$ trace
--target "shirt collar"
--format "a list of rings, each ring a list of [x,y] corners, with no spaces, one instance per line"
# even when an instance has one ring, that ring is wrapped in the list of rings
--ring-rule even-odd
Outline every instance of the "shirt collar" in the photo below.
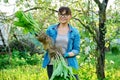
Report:
[[[59,22],[56,26],[55,24],[55,27],[53,27],[54,30],[58,30],[57,29],[60,24]],[[68,31],[72,32],[73,30],[71,25],[69,23],[68,26],[70,30]]]

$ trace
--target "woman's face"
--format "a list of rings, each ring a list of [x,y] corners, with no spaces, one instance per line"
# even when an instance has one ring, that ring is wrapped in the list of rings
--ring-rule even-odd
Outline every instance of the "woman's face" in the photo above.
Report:
[[[67,15],[65,10],[60,14],[59,12],[58,17],[60,23],[65,24],[69,22],[71,18],[71,15]]]

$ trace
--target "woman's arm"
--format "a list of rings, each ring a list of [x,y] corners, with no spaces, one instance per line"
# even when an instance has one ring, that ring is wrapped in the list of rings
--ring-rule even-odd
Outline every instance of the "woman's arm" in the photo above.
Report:
[[[64,57],[72,57],[78,55],[80,51],[80,35],[78,31],[76,31],[76,32],[73,43],[73,48],[71,52],[67,53],[65,53]]]

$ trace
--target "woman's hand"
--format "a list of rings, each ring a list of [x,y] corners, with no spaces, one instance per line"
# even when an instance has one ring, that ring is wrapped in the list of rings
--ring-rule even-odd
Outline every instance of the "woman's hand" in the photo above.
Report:
[[[66,53],[63,55],[66,59],[66,57],[72,57],[76,55],[72,52],[68,52],[70,53]]]
[[[75,56],[76,55],[72,52],[70,52],[68,53],[69,57]]]

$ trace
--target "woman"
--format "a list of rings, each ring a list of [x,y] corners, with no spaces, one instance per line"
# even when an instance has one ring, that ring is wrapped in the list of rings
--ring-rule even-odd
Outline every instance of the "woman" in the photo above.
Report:
[[[63,55],[68,65],[69,66],[73,68],[75,70],[79,69],[78,68],[78,63],[76,59],[76,55],[78,55],[80,50],[80,36],[78,30],[70,25],[69,22],[72,16],[71,14],[71,10],[67,7],[60,7],[58,13],[58,15],[59,23],[54,25],[49,26],[46,32],[48,36],[50,36],[52,39],[54,44],[58,47],[60,47],[58,46],[62,47],[62,50],[64,54]],[[50,59],[47,52],[44,57],[43,66],[45,68],[47,66],[48,77],[50,78],[52,74],[53,70],[53,66],[51,62],[50,63]],[[75,74],[76,80],[79,80],[77,74]]]

